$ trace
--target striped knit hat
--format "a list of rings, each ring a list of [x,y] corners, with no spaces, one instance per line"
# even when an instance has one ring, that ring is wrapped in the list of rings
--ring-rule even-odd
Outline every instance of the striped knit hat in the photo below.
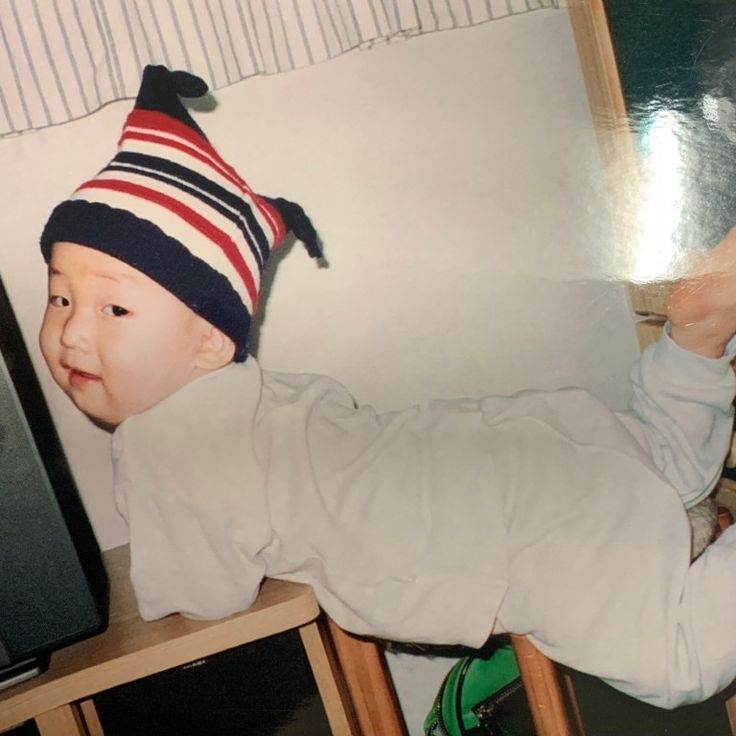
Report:
[[[48,263],[54,242],[70,242],[94,248],[131,265],[163,286],[199,315],[229,336],[236,343],[235,361],[245,361],[251,318],[258,306],[261,277],[271,251],[281,244],[289,230],[304,243],[311,257],[322,256],[315,230],[299,205],[280,198],[273,199],[254,193],[237,172],[220,157],[178,97],[200,97],[208,91],[203,80],[186,72],[173,72],[162,66],[146,66],[137,100],[123,127],[117,153],[110,163],[54,209],[41,235],[41,252]]]

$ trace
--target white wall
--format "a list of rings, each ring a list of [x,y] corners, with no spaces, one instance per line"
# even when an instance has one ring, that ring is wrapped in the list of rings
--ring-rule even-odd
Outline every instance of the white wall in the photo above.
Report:
[[[537,12],[462,31],[436,34],[348,55],[331,62],[285,75],[251,79],[217,93],[218,110],[196,116],[220,151],[259,192],[296,199],[309,211],[323,238],[330,267],[319,270],[298,245],[279,264],[260,337],[261,365],[278,370],[328,373],[342,380],[360,401],[385,409],[434,398],[576,384],[593,390],[612,406],[621,407],[629,395],[625,376],[637,350],[623,287],[614,278],[624,275],[620,253],[611,238],[598,156],[567,14],[562,10]],[[0,142],[0,201],[4,202],[0,271],[14,302],[95,529],[104,549],[125,542],[127,533],[111,502],[108,436],[88,424],[48,380],[35,343],[44,301],[44,270],[37,246],[38,234],[51,207],[110,159],[129,101],[114,104],[82,121]],[[434,692],[434,681],[413,700],[413,663],[400,687],[409,719],[416,731]]]

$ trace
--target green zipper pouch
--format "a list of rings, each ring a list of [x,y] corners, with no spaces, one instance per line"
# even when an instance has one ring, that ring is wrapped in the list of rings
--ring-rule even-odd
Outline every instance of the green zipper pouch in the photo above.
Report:
[[[462,658],[455,664],[444,679],[431,710],[425,719],[424,728],[426,736],[534,736],[535,732],[531,714],[513,648],[511,644],[499,644],[488,653],[476,654]]]

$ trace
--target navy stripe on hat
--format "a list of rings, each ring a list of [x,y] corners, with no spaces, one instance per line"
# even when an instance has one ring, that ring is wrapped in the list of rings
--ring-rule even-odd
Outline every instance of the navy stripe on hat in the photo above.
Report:
[[[149,178],[172,187],[179,188],[182,192],[198,199],[205,205],[212,208],[225,219],[230,221],[234,227],[238,228],[242,237],[247,243],[261,273],[270,253],[264,233],[253,217],[249,208],[240,207],[234,212],[232,208],[223,204],[222,198],[211,196],[201,187],[189,185],[181,178],[158,171],[140,168],[135,166],[117,164],[117,159],[107,167],[107,171],[117,171],[124,175],[130,175],[132,180],[137,176]],[[264,244],[263,250],[257,246],[256,240]],[[246,223],[250,224],[255,233],[250,232]]]

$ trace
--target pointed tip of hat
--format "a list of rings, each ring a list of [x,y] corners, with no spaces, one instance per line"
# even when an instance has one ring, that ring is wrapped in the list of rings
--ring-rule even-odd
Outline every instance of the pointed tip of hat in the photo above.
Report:
[[[208,91],[208,85],[203,79],[187,71],[181,70],[172,70],[162,65],[148,65],[143,69],[141,84],[141,92],[149,88],[154,90],[159,94],[167,92],[186,97],[194,98],[204,96]]]
[[[208,91],[208,86],[204,80],[197,76],[186,71],[171,71],[167,70],[172,84],[176,92],[180,96],[190,98],[198,98],[204,96]]]
[[[182,103],[180,97],[196,98],[205,95],[208,91],[208,86],[204,80],[197,76],[186,71],[173,71],[162,65],[147,65],[143,71],[141,82],[135,105],[137,109],[153,110],[162,112],[180,120],[206,137]]]

